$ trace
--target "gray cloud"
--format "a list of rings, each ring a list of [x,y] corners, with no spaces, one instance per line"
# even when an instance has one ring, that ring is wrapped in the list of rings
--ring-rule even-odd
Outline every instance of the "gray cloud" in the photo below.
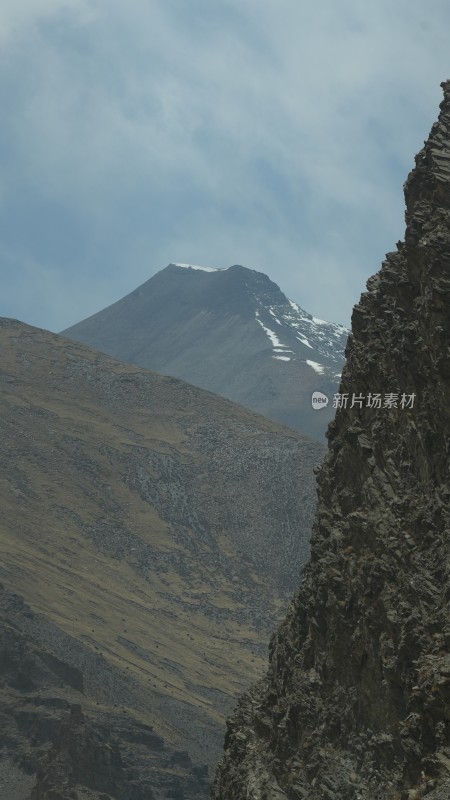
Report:
[[[245,0],[128,2],[39,0],[27,11],[7,2],[0,12],[0,96],[5,122],[0,133],[0,261],[4,287],[0,313],[54,329],[63,328],[115,300],[173,260],[224,266],[237,262],[267,272],[293,300],[318,316],[346,323],[368,276],[377,270],[384,255],[403,234],[403,200],[401,186],[434,119],[441,96],[439,82],[448,76],[448,49],[445,35],[450,19],[447,3],[433,0],[424,19],[423,5],[416,1],[362,5],[355,0],[324,0],[320,5],[294,0]]]

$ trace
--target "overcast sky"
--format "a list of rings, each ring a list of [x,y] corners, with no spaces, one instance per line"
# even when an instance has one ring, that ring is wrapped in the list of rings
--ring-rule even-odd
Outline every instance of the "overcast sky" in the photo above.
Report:
[[[447,0],[378,0],[369,4],[354,0],[81,0],[1,0],[0,9],[0,269],[2,283],[0,314],[53,330],[62,329],[119,299],[172,261],[222,267],[238,263],[267,273],[290,298],[318,317],[346,324],[367,280],[404,233],[403,183],[437,115],[442,97],[440,82],[450,77],[450,5]]]

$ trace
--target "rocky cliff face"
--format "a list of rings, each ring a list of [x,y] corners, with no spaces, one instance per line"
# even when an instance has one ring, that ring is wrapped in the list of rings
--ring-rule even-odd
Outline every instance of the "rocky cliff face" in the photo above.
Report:
[[[268,676],[243,697],[228,725],[223,762],[216,773],[213,800],[357,800],[412,800],[426,796],[438,800],[450,797],[450,523],[449,500],[450,391],[450,81],[443,84],[444,96],[440,116],[405,185],[406,235],[372,278],[354,311],[340,393],[349,395],[347,406],[340,408],[328,431],[329,451],[318,476],[319,504],[313,529],[311,560],[287,617],[271,641]],[[389,407],[389,392],[397,396]],[[381,408],[374,397],[381,394]]]

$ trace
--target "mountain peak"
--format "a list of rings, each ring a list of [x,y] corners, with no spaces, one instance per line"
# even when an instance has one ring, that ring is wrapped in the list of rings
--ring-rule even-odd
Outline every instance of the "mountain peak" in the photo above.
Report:
[[[184,263],[172,262],[167,266],[172,267],[177,267],[186,269],[195,270],[206,272],[221,272],[226,270],[228,268],[218,268],[207,266],[203,266]]]
[[[82,341],[122,360],[177,377],[226,397],[280,422],[323,441],[327,423],[333,414],[332,403],[317,414],[312,405],[312,393],[318,390],[329,397],[337,390],[347,332],[345,328],[313,317],[287,298],[278,285],[264,273],[237,264],[224,268],[195,265],[183,262],[172,262],[126,297],[90,318],[64,331],[65,335]]]

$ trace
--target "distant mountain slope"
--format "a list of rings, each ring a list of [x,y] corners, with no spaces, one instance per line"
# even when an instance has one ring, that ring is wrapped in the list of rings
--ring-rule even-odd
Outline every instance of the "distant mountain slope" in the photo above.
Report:
[[[80,778],[79,748],[92,746],[101,762],[117,753],[98,786],[88,781],[80,798],[98,790],[119,800],[205,797],[207,781],[201,764],[214,764],[221,752],[221,726],[237,695],[261,670],[270,630],[282,614],[308,552],[309,530],[315,504],[313,469],[324,453],[323,446],[215,395],[177,380],[121,363],[77,343],[12,320],[0,320],[0,427],[2,446],[0,465],[0,577],[6,597],[0,604],[0,690],[6,710],[0,734],[0,784],[6,786],[14,768],[25,787],[29,773],[39,782],[39,800],[54,797],[65,770]],[[81,703],[82,718],[67,709]],[[137,770],[133,763],[153,765],[150,771]],[[137,783],[131,794],[129,772]]]
[[[238,265],[223,270],[180,264],[171,264],[120,301],[64,331],[64,335],[91,345],[120,359],[178,377],[229,398],[319,440],[323,440],[328,422],[334,415],[332,396],[338,389],[348,331],[343,327],[314,318],[285,296],[277,285],[264,274]],[[321,391],[331,398],[329,406],[318,411],[312,409],[311,396],[313,391]]]

